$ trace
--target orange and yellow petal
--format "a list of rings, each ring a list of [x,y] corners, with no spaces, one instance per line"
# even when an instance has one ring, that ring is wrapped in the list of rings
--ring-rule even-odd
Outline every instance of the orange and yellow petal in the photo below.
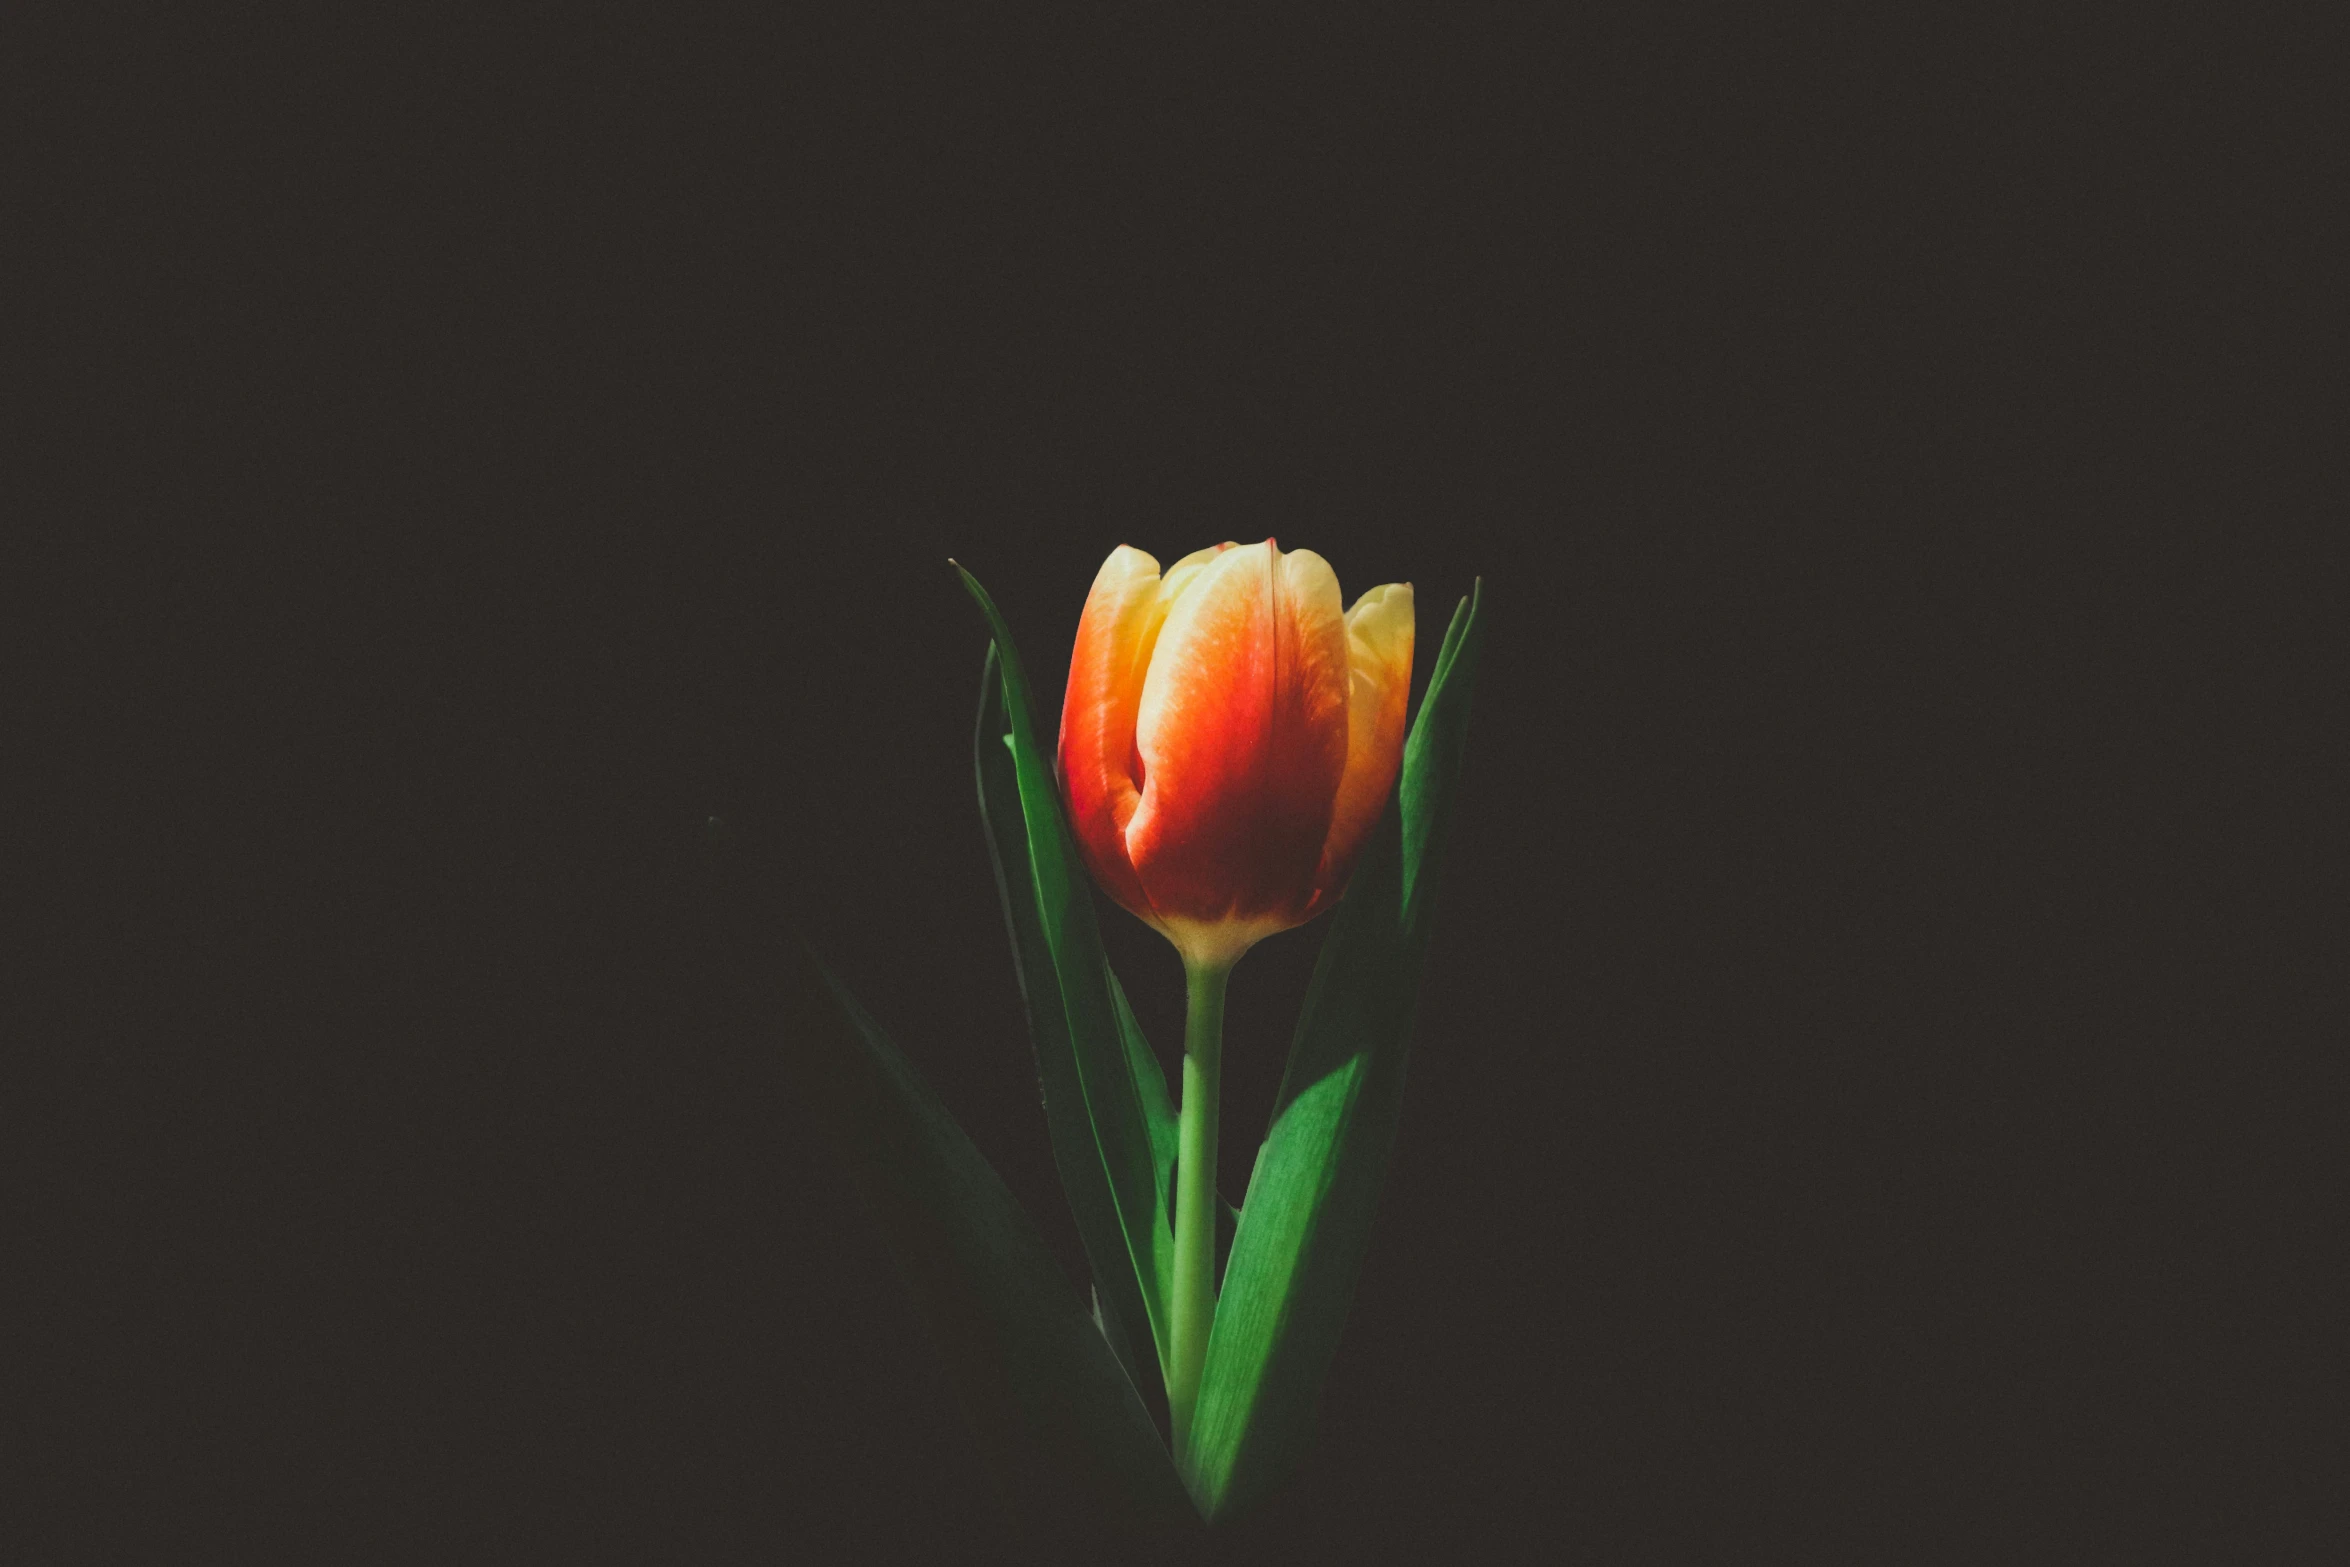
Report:
[[[1141,799],[1133,769],[1136,716],[1153,643],[1164,615],[1158,562],[1147,553],[1122,545],[1104,562],[1089,593],[1075,638],[1061,724],[1059,759],[1063,791],[1079,846],[1097,879],[1123,905],[1140,914],[1148,909],[1125,853],[1124,832]]]
[[[1125,827],[1126,854],[1156,919],[1163,927],[1232,924],[1282,929],[1305,918],[1347,758],[1349,640],[1335,573],[1310,550],[1282,554],[1270,539],[1261,545],[1227,548],[1201,564],[1173,600],[1149,660],[1133,731],[1141,797]]]
[[[1368,590],[1345,615],[1348,649],[1348,754],[1316,878],[1317,908],[1336,898],[1358,852],[1383,810],[1400,768],[1415,640],[1414,600],[1411,584],[1388,584]]]

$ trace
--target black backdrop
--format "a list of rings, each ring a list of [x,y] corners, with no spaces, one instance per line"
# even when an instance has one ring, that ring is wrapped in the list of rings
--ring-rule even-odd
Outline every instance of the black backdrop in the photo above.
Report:
[[[57,711],[98,747],[98,779],[56,818],[67,923],[97,931],[109,961],[68,985],[64,1089],[34,1101],[22,1179],[16,1561],[982,1560],[1006,1550],[963,1428],[886,1258],[787,1092],[737,967],[766,917],[793,910],[1079,1269],[1052,1173],[969,778],[982,629],[944,564],[953,554],[991,586],[1052,693],[1091,573],[1120,541],[1171,558],[1226,537],[1320,550],[1346,585],[1417,584],[1425,666],[1452,602],[1482,575],[1492,628],[1400,1148],[1312,1466],[1232,1542],[1236,1560],[1926,1561],[2257,1558],[2310,1523],[2323,1466],[2283,1429],[2308,1375],[2311,1102],[2239,1070],[2251,1049],[2315,1018],[2290,992],[2291,936],[2240,937],[2284,901],[2304,847],[2275,816],[2312,774],[2250,765],[2233,736],[2302,661],[2247,523],[2282,512],[2253,486],[2317,410],[2277,396],[2263,313],[2299,281],[2244,234],[2301,131],[2245,37],[2175,8],[2105,26],[2001,7],[1958,25],[1583,8],[1533,28],[1379,9],[1283,26],[1125,6],[1058,21],[782,9],[717,22],[588,9],[395,27],[337,17],[100,22],[58,82],[100,86],[40,159],[42,224],[68,241],[41,400],[78,421],[76,538],[108,541],[68,605],[76,655],[115,683]],[[1252,954],[1232,994],[1225,1182],[1243,1181],[1320,928]],[[1105,905],[1114,952],[1161,1047],[1178,1037],[1179,971],[1157,940]],[[757,896],[713,893],[713,817]]]

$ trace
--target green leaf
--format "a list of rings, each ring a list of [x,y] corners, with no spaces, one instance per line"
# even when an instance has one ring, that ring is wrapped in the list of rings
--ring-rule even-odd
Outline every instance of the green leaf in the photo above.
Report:
[[[1123,1000],[1101,946],[1090,883],[1066,823],[1048,755],[1039,744],[1031,694],[1008,627],[980,583],[958,565],[957,572],[989,623],[999,665],[1005,731],[1009,737],[1037,927],[1055,984],[1077,1091],[1082,1097],[1102,1185],[1164,1376],[1169,1344],[1167,1301],[1172,1272],[1173,1235],[1164,1195],[1175,1137],[1164,1077]],[[1082,1228],[1099,1208],[1076,1194],[1093,1182],[1073,1119],[1048,1116],[1060,1165]],[[1107,1243],[1086,1234],[1087,1253],[1113,1313],[1130,1308],[1131,1301],[1105,1257]],[[1034,999],[1047,994],[1042,972],[1023,955],[1020,966],[1031,996],[1031,1021],[1051,1010]],[[1020,858],[992,824],[1013,814],[991,809],[990,837],[1005,865]],[[1058,1037],[1048,1027],[1035,1035],[1040,1053],[1056,1049]],[[991,778],[983,738],[980,764],[983,789]],[[1023,939],[1014,913],[1014,941]]]
[[[785,963],[790,1067],[816,1100],[819,1122],[838,1143],[930,1330],[978,1435],[981,1452],[1020,1522],[1069,1559],[1116,1560],[1143,1546],[1165,1556],[1198,1522],[1146,1408],[1025,1211],[896,1046],[806,949],[796,944]]]
[[[974,747],[980,807],[1030,1026],[1051,1146],[1094,1280],[1095,1303],[1105,1336],[1139,1389],[1161,1386],[1156,1356],[1138,1367],[1132,1345],[1150,1330],[1150,1312],[1129,1255],[1110,1181],[1088,1108],[1056,969],[1036,899],[1025,816],[1004,697],[1006,687],[993,643],[985,661]],[[1121,1051],[1137,1089],[1158,1190],[1164,1189],[1176,1147],[1176,1126],[1165,1078],[1113,975],[1109,980]],[[1106,1051],[1096,1039],[1087,1052],[1098,1059]]]
[[[1321,950],[1266,1138],[1247,1190],[1213,1325],[1194,1426],[1194,1499],[1211,1522],[1246,1506],[1285,1476],[1311,1443],[1320,1392],[1353,1296],[1394,1137],[1437,876],[1466,730],[1482,629],[1475,592],[1454,615],[1406,749],[1398,788],[1361,858]]]

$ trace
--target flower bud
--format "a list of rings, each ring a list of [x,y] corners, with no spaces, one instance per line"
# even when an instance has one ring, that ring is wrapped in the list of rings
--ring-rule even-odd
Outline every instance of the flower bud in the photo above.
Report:
[[[1311,551],[1281,552],[1270,538],[1257,546],[1222,545],[1187,556],[1162,574],[1155,558],[1123,545],[1101,567],[1080,619],[1063,712],[1059,756],[1061,781],[1080,849],[1094,877],[1118,903],[1168,937],[1191,967],[1227,967],[1260,938],[1303,923],[1336,900],[1399,772],[1414,639],[1411,585],[1373,587],[1345,612],[1331,566]]]

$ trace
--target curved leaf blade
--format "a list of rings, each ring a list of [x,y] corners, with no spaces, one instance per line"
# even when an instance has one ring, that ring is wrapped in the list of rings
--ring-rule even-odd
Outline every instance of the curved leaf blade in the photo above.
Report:
[[[1089,880],[1068,829],[1048,755],[1038,742],[1033,700],[1008,626],[982,585],[958,564],[955,570],[988,621],[1000,666],[1002,699],[1039,928],[1056,982],[1075,1071],[1111,1205],[1163,1375],[1169,1343],[1167,1306],[1174,1240],[1163,1194],[1166,1169],[1157,1150],[1173,1138],[1154,1125],[1153,1106],[1165,1108],[1166,1082],[1121,1000],[1101,945]]]
[[[999,658],[991,642],[984,667],[974,749],[980,809],[1028,1018],[1052,1152],[1090,1268],[1104,1334],[1137,1387],[1153,1391],[1160,1385],[1155,1354],[1146,1372],[1135,1360],[1133,1345],[1149,1331],[1150,1315],[1127,1247],[1109,1178],[1091,1121],[1054,961],[1039,912]],[[1163,1074],[1112,975],[1110,983],[1121,1039],[1138,1092],[1158,1185],[1164,1187],[1174,1155],[1176,1132]]]
[[[1057,1549],[1082,1550],[1088,1559],[1113,1559],[1140,1544],[1166,1555],[1198,1522],[1148,1412],[1025,1211],[892,1041],[803,946],[786,956],[788,1029],[797,1073],[817,1099],[821,1123],[839,1146],[939,1349],[989,1465],[1019,1523]]]
[[[1453,803],[1481,642],[1480,585],[1454,615],[1406,749],[1399,785],[1353,875],[1318,958],[1267,1137],[1259,1151],[1226,1268],[1195,1417],[1192,1485],[1196,1503],[1212,1522],[1258,1499],[1287,1473],[1311,1443],[1321,1389],[1354,1293],[1394,1138],[1441,851]]]

